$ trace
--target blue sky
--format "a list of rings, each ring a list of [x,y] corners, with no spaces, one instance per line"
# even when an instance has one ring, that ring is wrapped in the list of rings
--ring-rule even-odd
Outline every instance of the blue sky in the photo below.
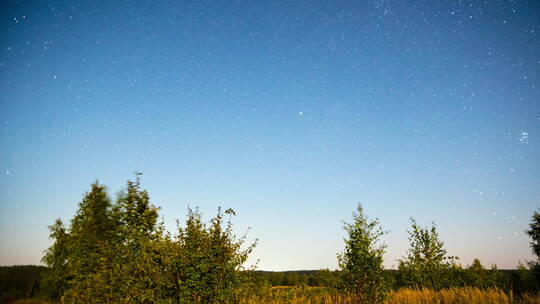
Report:
[[[49,243],[47,226],[58,217],[69,220],[82,196],[96,178],[108,186],[113,196],[137,170],[143,172],[143,183],[171,229],[176,218],[184,218],[187,206],[199,206],[207,218],[215,214],[218,206],[235,208],[238,234],[250,227],[249,237],[260,239],[252,260],[260,259],[259,269],[271,270],[336,268],[336,253],[343,248],[342,220],[350,220],[357,203],[362,202],[369,217],[378,217],[388,233],[384,238],[388,246],[385,263],[389,268],[407,251],[407,230],[411,215],[423,226],[435,221],[450,254],[459,256],[464,266],[477,256],[484,264],[510,268],[532,257],[524,231],[540,202],[539,138],[540,130],[539,53],[540,5],[534,1],[374,1],[230,1],[92,1],[3,1],[0,13],[0,265],[37,264]]]

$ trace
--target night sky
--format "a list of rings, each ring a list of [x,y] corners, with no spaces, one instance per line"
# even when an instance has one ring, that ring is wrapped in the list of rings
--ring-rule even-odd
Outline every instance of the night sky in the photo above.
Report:
[[[370,219],[378,217],[388,234],[383,238],[388,245],[385,265],[392,267],[408,248],[407,233],[411,215],[423,226],[435,221],[450,255],[459,256],[464,267],[478,256],[484,265],[510,269],[532,257],[526,230],[534,211],[540,206],[540,1],[408,1],[379,0],[373,1],[95,1],[1,1],[0,13],[0,265],[38,264],[43,252],[50,244],[47,227],[58,217],[68,222],[82,197],[96,178],[108,186],[112,197],[140,170],[143,184],[171,230],[176,218],[184,219],[187,206],[199,206],[207,219],[216,214],[218,206],[235,208],[236,233],[242,234],[251,226],[247,239],[260,239],[251,261],[259,260],[258,269],[277,270],[336,268],[336,253],[343,249],[343,221],[350,221],[353,210],[360,201]]]

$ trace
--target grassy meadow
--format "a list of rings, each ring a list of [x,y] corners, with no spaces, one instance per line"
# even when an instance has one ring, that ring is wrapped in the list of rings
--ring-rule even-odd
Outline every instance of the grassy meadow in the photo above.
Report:
[[[464,303],[477,304],[540,304],[540,293],[534,294],[530,293],[526,293],[516,297],[512,292],[508,293],[496,288],[482,290],[478,288],[466,287],[461,288],[451,288],[438,291],[426,289],[417,289],[405,288],[395,291],[390,292],[387,299],[383,302],[386,304],[460,304]],[[352,304],[359,303],[354,297],[342,295],[331,289],[322,287],[303,287],[277,286],[276,287],[266,288],[256,292],[250,291],[240,295],[235,301],[229,303],[248,304],[255,304],[259,303],[270,304]],[[35,299],[23,299],[12,302],[15,304],[48,304],[59,303]]]
[[[478,288],[466,287],[460,288],[451,288],[438,291],[427,289],[417,289],[405,288],[389,292],[387,299],[382,303],[391,304],[453,304],[464,303],[479,304],[483,303],[502,304],[529,304],[540,303],[540,294],[531,294],[527,293],[520,296],[514,296],[511,292],[507,293],[497,288],[482,290]],[[355,297],[342,295],[330,289],[318,287],[273,287],[266,291],[256,295],[247,295],[240,297],[238,303],[243,304],[253,304],[257,303],[276,304],[282,304],[286,303],[295,304],[350,304],[359,303]]]

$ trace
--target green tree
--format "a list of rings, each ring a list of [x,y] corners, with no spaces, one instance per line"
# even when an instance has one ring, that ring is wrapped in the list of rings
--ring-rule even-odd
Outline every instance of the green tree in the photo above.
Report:
[[[65,264],[62,271],[64,284],[61,292],[54,292],[57,298],[63,295],[65,303],[128,302],[155,302],[162,298],[161,278],[159,274],[163,268],[159,256],[159,251],[163,246],[162,227],[157,224],[157,208],[150,204],[148,192],[140,189],[139,173],[135,182],[128,181],[127,190],[124,195],[119,196],[117,203],[113,206],[106,192],[106,187],[96,181],[80,203],[67,234],[59,221],[52,227],[54,244],[44,258],[52,273],[58,273],[56,264],[50,264],[48,261],[60,255],[56,252],[61,252]]]
[[[508,277],[503,271],[499,270],[496,264],[492,264],[488,272],[486,284],[487,286],[491,286],[499,288],[503,288],[507,289],[510,285],[508,281]]]
[[[411,223],[412,229],[408,230],[410,247],[405,258],[399,261],[399,269],[401,278],[406,285],[421,288],[425,288],[440,289],[452,285],[451,279],[451,272],[453,264],[456,258],[447,255],[447,251],[444,248],[444,243],[440,239],[435,224],[429,228],[419,227],[415,220],[411,218]]]
[[[469,285],[470,285],[481,288],[487,287],[488,273],[486,269],[481,263],[479,259],[475,258],[472,263],[467,269],[469,276]]]
[[[141,173],[136,173],[136,181],[127,181],[127,190],[119,194],[116,204],[112,210],[111,216],[119,227],[113,242],[107,244],[102,248],[108,253],[98,275],[94,279],[94,286],[98,286],[92,297],[103,299],[100,301],[141,303],[158,302],[163,299],[169,286],[165,281],[166,258],[165,253],[167,241],[164,236],[163,224],[158,222],[158,209],[150,201],[150,197],[147,191],[142,189],[140,179]]]
[[[334,288],[338,287],[338,283],[337,272],[335,271],[331,271],[327,269],[316,270],[309,279],[309,285],[312,286],[325,287]]]
[[[236,213],[231,209],[217,214],[208,224],[203,222],[198,212],[189,210],[185,227],[180,228],[175,238],[165,231],[163,223],[158,221],[158,208],[151,204],[148,191],[141,189],[139,173],[135,182],[128,181],[126,191],[120,194],[114,206],[106,193],[106,188],[97,182],[92,184],[91,191],[85,195],[73,219],[68,233],[59,219],[50,227],[53,244],[45,253],[43,260],[48,267],[46,281],[51,299],[56,300],[62,297],[63,303],[214,303],[235,302],[236,292],[246,280],[248,274],[243,265],[256,244],[244,246],[246,236],[238,238],[233,234],[232,217]],[[228,216],[228,221],[223,220]]]
[[[15,265],[13,266],[0,266],[0,303],[10,303],[21,302],[16,300],[35,298],[46,296],[43,292],[43,276],[47,270],[48,267],[32,265]]]
[[[537,257],[537,259],[540,259],[540,213],[539,213],[535,211],[532,218],[532,222],[529,225],[530,229],[526,231],[529,236],[530,236],[532,240],[530,244],[533,252]]]
[[[61,219],[57,219],[53,225],[49,226],[50,232],[50,239],[54,240],[53,244],[47,249],[41,261],[45,264],[48,268],[44,275],[43,284],[46,291],[46,297],[51,300],[58,300],[64,293],[68,286],[68,282],[70,278],[70,271],[68,263],[68,257],[69,235],[66,230]]]
[[[174,283],[173,294],[174,299],[181,303],[222,303],[234,300],[235,292],[246,282],[248,273],[244,271],[244,264],[257,243],[244,246],[246,237],[237,238],[233,233],[231,218],[235,213],[231,208],[224,213],[229,215],[229,220],[225,223],[220,208],[217,214],[208,225],[202,221],[201,214],[196,210],[188,209],[185,227],[179,227],[179,232],[172,244],[172,265],[170,265],[172,281]]]
[[[353,214],[353,223],[345,223],[344,228],[348,235],[345,239],[345,248],[343,252],[338,255],[338,264],[341,271],[341,278],[340,289],[345,293],[354,295],[358,301],[370,303],[382,302],[385,297],[387,288],[385,282],[385,272],[382,263],[386,245],[380,242],[380,238],[385,232],[381,230],[378,219],[371,221],[364,215],[362,206],[359,204],[356,211]]]
[[[118,222],[114,215],[113,207],[105,186],[96,181],[92,184],[90,189],[79,204],[75,215],[71,221],[69,249],[69,262],[73,277],[65,294],[66,302],[89,303],[97,299],[102,299],[105,291],[106,282],[99,282],[103,277],[103,269],[108,267],[111,262],[111,246],[116,249],[118,230]]]
[[[71,222],[70,231],[70,260],[74,274],[78,278],[84,279],[85,276],[96,272],[99,263],[105,256],[103,249],[105,245],[111,242],[115,235],[116,226],[112,217],[111,202],[104,186],[97,181],[91,185],[91,189],[79,204],[77,212]]]
[[[536,261],[532,261],[528,262],[528,265],[533,277],[533,282],[531,284],[535,290],[540,289],[540,214],[536,210],[532,216],[532,220],[528,227],[531,228],[525,232],[530,236],[531,240],[530,246],[533,252],[536,256]]]
[[[135,241],[139,238],[150,238],[157,235],[159,226],[157,221],[158,217],[158,208],[151,204],[149,195],[147,191],[141,189],[140,179],[141,173],[136,172],[136,181],[127,181],[127,191],[119,195],[117,203],[121,213],[120,219],[124,228],[123,235],[127,242]]]

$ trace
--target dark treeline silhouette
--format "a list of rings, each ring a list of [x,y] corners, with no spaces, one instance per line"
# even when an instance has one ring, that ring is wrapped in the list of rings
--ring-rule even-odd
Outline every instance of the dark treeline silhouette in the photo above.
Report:
[[[25,265],[17,265],[15,266],[0,266],[0,303],[7,303],[12,302],[18,299],[41,297],[43,290],[40,285],[43,273],[48,270],[45,266]]]
[[[128,181],[126,190],[120,193],[115,200],[110,199],[105,187],[96,181],[78,205],[78,210],[67,225],[59,219],[50,227],[52,244],[45,252],[42,262],[47,266],[16,266],[0,268],[1,304],[24,298],[39,298],[54,302],[76,303],[239,303],[244,299],[279,286],[322,287],[332,295],[342,296],[355,303],[383,303],[391,292],[405,288],[437,290],[465,287],[473,287],[483,291],[497,288],[515,295],[536,294],[540,286],[540,263],[538,257],[540,253],[540,214],[535,212],[528,232],[536,260],[521,264],[516,270],[500,270],[494,265],[487,268],[476,258],[471,265],[463,266],[458,263],[459,259],[448,255],[434,225],[422,227],[412,218],[409,233],[409,249],[394,271],[383,268],[383,257],[386,246],[379,238],[385,233],[377,219],[369,220],[360,205],[353,214],[352,222],[344,224],[347,235],[343,252],[338,253],[338,270],[270,271],[259,271],[243,266],[256,243],[245,244],[246,235],[239,238],[233,235],[231,218],[237,214],[231,208],[223,212],[219,208],[216,217],[205,223],[197,209],[189,209],[184,223],[179,222],[175,235],[165,231],[163,224],[158,222],[158,208],[151,204],[149,194],[140,187],[140,173],[135,181]]]
[[[476,258],[472,265],[463,268],[456,266],[455,271],[452,276],[455,280],[446,287],[462,287],[466,286],[477,287],[481,289],[496,287],[508,291],[512,290],[515,293],[520,293],[534,291],[538,289],[537,282],[530,270],[524,267],[516,269],[496,269],[496,267],[487,269],[481,265],[479,260]],[[254,271],[251,277],[253,283],[259,285],[280,286],[299,286],[322,287],[334,287],[338,284],[341,274],[339,270],[334,271],[326,270],[273,271]],[[391,289],[397,289],[411,286],[404,281],[399,270],[385,270],[388,279],[391,284]]]

